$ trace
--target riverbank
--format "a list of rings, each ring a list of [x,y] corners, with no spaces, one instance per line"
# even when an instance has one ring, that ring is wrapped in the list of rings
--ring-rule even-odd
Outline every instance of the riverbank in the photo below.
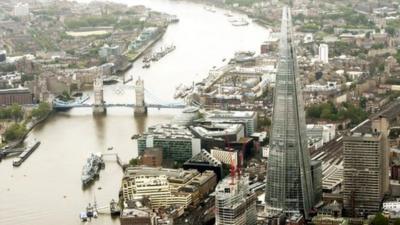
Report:
[[[9,148],[15,148],[21,145],[25,140],[29,134],[35,127],[44,122],[51,116],[54,111],[52,111],[48,113],[48,114],[37,120],[31,121],[27,123],[27,129],[24,135],[19,139],[7,144]]]

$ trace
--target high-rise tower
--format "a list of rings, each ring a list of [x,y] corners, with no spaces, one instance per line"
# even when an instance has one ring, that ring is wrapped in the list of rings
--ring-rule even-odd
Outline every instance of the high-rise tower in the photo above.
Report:
[[[147,107],[145,103],[144,96],[144,82],[142,79],[138,78],[138,79],[136,82],[135,88],[136,100],[136,104],[134,110],[134,115],[137,116],[146,115],[147,113]]]
[[[94,81],[93,87],[94,93],[94,99],[93,114],[96,115],[101,115],[106,113],[106,108],[104,104],[103,81],[103,79],[99,76],[97,76]]]
[[[313,204],[313,188],[310,163],[310,157],[307,146],[306,129],[304,107],[300,82],[297,66],[296,55],[292,39],[292,29],[290,9],[286,7],[283,8],[280,43],[280,56],[279,60],[274,93],[274,103],[270,144],[270,152],[268,161],[268,165],[266,191],[266,208],[268,212],[273,214],[282,212],[289,214],[303,212],[306,219]]]

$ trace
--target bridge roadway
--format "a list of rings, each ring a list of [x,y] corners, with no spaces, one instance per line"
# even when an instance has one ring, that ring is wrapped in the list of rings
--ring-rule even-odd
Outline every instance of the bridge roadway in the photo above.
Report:
[[[165,108],[175,108],[179,109],[184,108],[187,106],[183,104],[147,104],[145,105],[149,108],[159,108],[157,109]],[[69,105],[63,106],[59,105],[53,107],[55,108],[87,108],[92,107],[95,105],[93,104],[78,104],[74,105]],[[104,106],[108,108],[111,107],[127,107],[131,108],[135,107],[135,104],[125,104],[112,103],[108,104],[104,104]]]

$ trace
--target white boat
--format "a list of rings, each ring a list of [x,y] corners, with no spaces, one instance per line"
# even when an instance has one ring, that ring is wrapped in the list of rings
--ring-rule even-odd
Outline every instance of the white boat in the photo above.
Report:
[[[235,19],[231,21],[231,24],[234,26],[246,26],[250,23],[244,18],[239,18],[241,19]]]
[[[233,15],[231,11],[227,11],[224,15],[228,17],[232,17]]]
[[[215,13],[216,11],[215,7],[213,6],[205,6],[204,9],[210,12],[211,12]]]

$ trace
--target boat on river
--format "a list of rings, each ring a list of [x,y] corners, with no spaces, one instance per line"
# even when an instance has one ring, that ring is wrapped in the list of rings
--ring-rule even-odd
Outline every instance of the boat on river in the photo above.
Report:
[[[113,198],[110,203],[110,210],[111,216],[119,216],[121,212],[121,208],[119,207],[118,202],[116,202]]]
[[[13,166],[16,167],[20,166],[32,153],[38,148],[41,143],[42,142],[38,141],[35,140],[34,142],[29,144],[26,148],[13,162]]]
[[[146,63],[141,67],[144,69],[150,68],[150,63]]]
[[[246,26],[250,23],[244,18],[241,18],[237,19],[231,20],[231,24],[234,26]]]
[[[215,13],[216,11],[215,6],[205,6],[204,9],[210,12]]]
[[[105,164],[100,153],[97,154],[91,153],[84,166],[82,172],[82,178],[81,176],[82,185],[85,186],[89,184],[93,181],[98,177],[101,169],[105,167]]]

